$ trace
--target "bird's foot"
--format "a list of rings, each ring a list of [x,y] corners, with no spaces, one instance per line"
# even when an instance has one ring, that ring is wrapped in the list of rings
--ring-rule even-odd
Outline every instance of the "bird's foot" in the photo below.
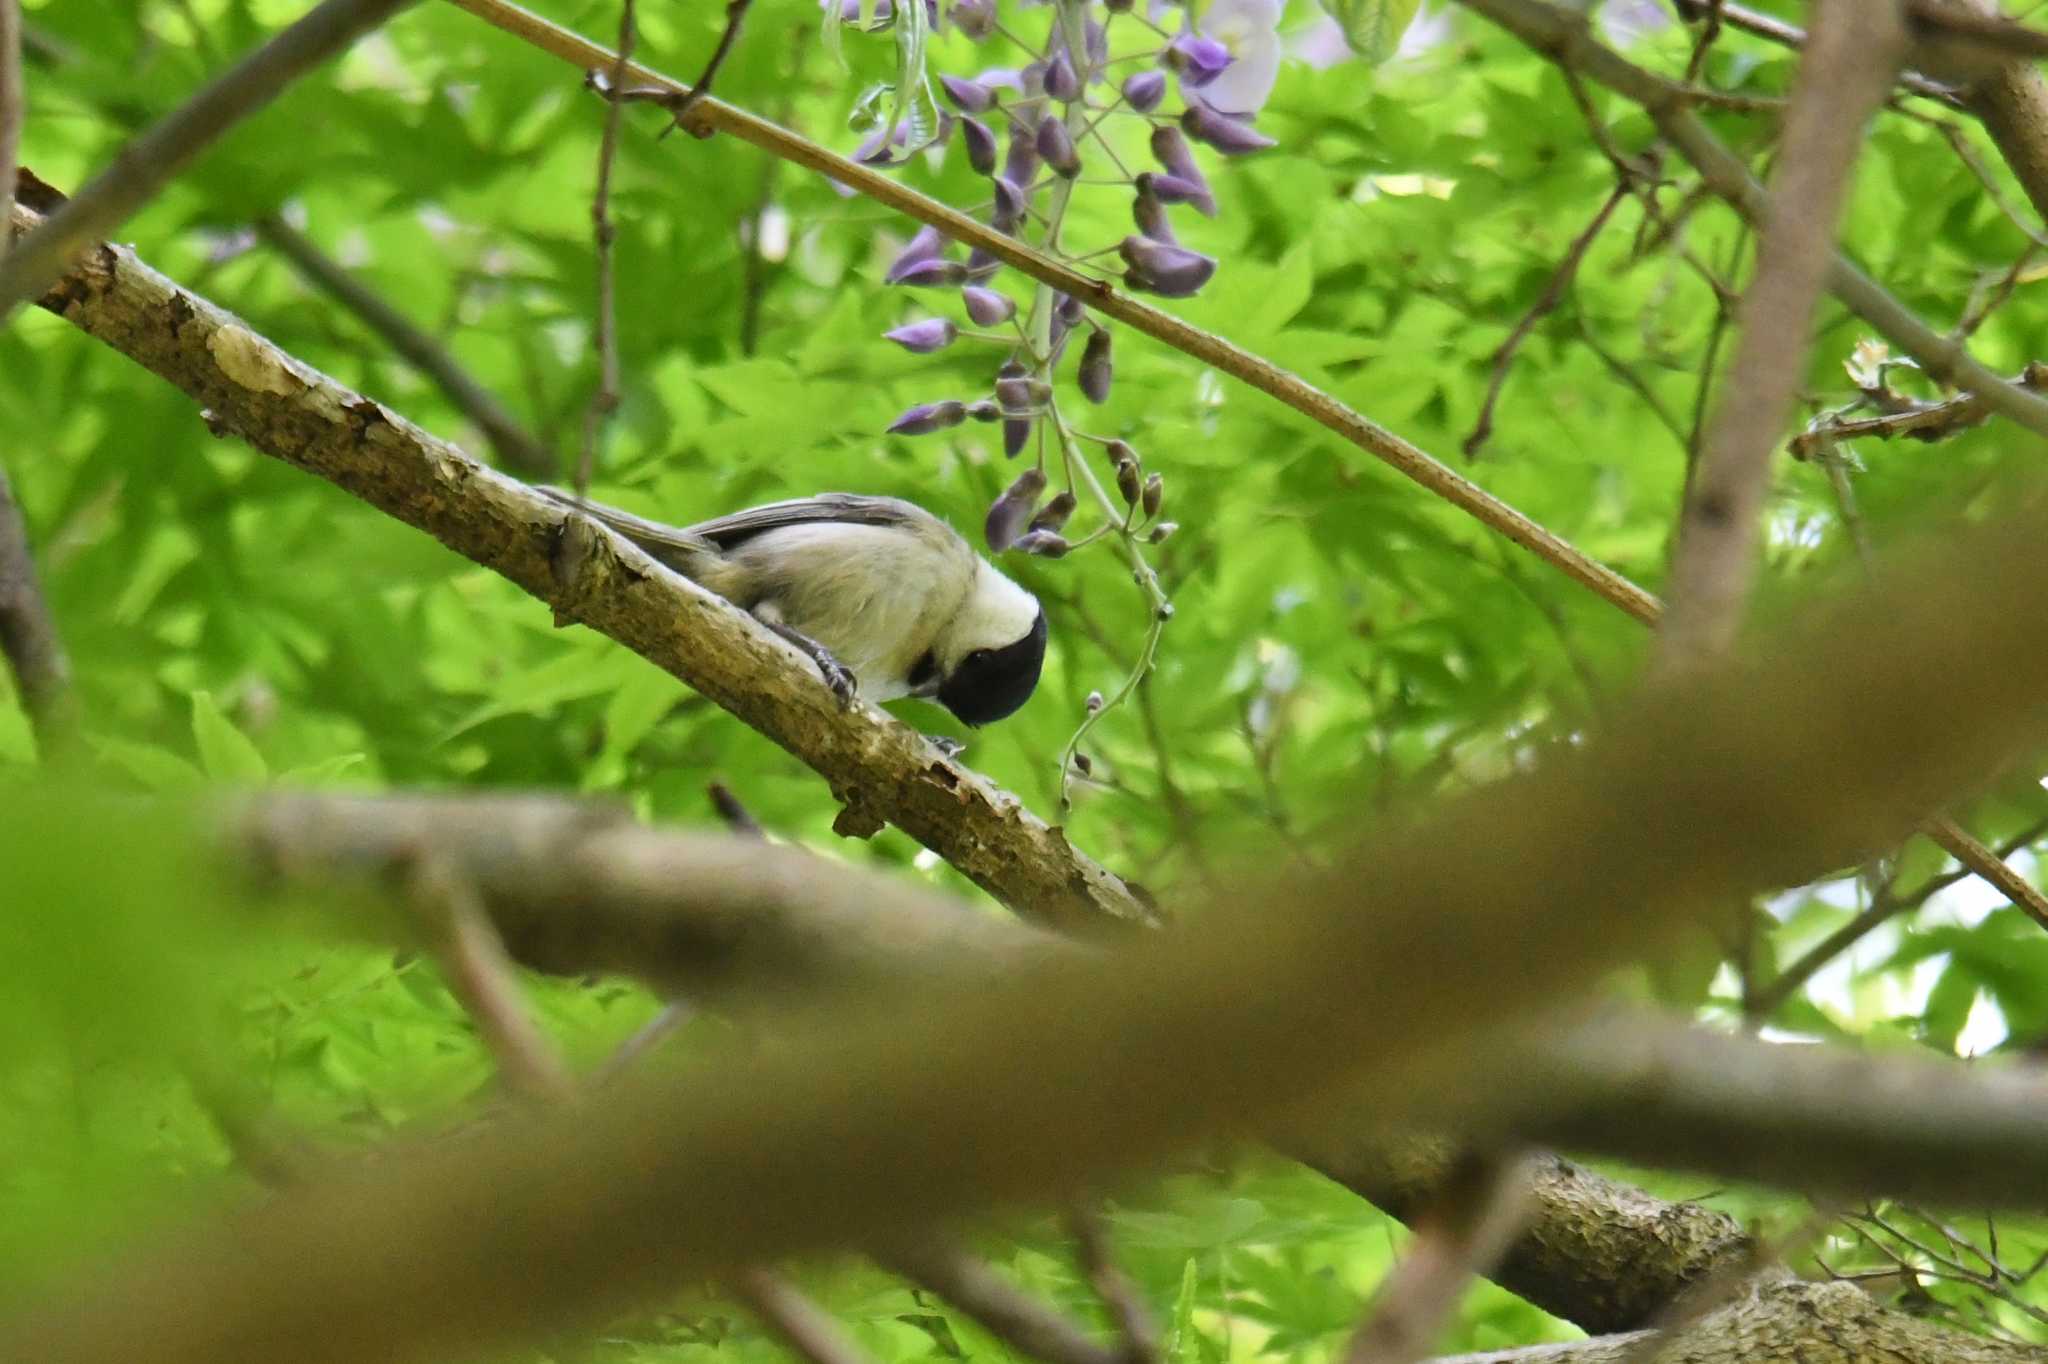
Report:
[[[967,745],[964,741],[941,735],[925,735],[924,737],[949,760],[957,758],[966,751]]]
[[[843,707],[850,707],[855,701],[858,689],[856,675],[836,658],[827,647],[796,629],[780,621],[763,620],[763,624],[813,661],[826,685],[831,689]]]

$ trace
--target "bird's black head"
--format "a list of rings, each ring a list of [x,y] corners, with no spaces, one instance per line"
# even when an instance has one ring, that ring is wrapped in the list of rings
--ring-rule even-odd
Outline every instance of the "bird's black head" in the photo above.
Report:
[[[1034,691],[1041,672],[1048,635],[1046,617],[1040,609],[1025,637],[1000,648],[979,648],[967,654],[940,686],[936,699],[962,721],[974,727],[1007,717],[1021,707]]]

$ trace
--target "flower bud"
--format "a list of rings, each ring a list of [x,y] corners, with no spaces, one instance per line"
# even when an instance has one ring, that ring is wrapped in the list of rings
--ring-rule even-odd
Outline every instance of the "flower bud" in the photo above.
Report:
[[[886,428],[886,434],[919,435],[959,425],[966,415],[966,405],[958,400],[945,400],[937,403],[918,405],[906,411]]]
[[[1092,690],[1085,699],[1084,705],[1087,712],[1091,714],[1099,713],[1106,705],[1106,699],[1099,690]]]
[[[1176,608],[1171,602],[1162,602],[1157,609],[1156,616],[1160,622],[1170,621],[1174,617]]]
[[[957,336],[957,328],[947,319],[931,318],[904,325],[885,333],[885,338],[916,354],[928,354],[948,346]]]
[[[1155,109],[1163,100],[1167,87],[1165,74],[1155,69],[1146,69],[1138,72],[1126,79],[1122,88],[1124,99],[1135,110],[1141,113],[1148,113]]]
[[[1078,326],[1086,317],[1086,305],[1076,296],[1062,292],[1055,295],[1056,316],[1070,326]]]
[[[1026,532],[1014,542],[1013,548],[1037,556],[1057,559],[1063,557],[1072,547],[1062,535],[1046,530],[1032,530]]]
[[[1006,295],[980,286],[970,286],[962,290],[963,305],[968,316],[977,326],[988,327],[997,326],[1010,320],[1016,314],[1016,303]]]
[[[971,250],[965,269],[965,276],[968,280],[978,282],[985,281],[997,273],[1003,264],[1000,258],[979,246]]]
[[[1070,103],[1082,94],[1082,82],[1067,51],[1063,48],[1056,53],[1046,68],[1043,80],[1046,93],[1054,100],[1063,103]]]
[[[1165,204],[1209,204],[1213,209],[1213,202],[1207,187],[1171,174],[1141,172],[1135,180],[1141,192],[1152,194]]]
[[[941,85],[951,102],[964,114],[977,114],[987,111],[994,102],[994,92],[974,81],[953,75],[941,75],[939,79]]]
[[[1029,444],[1032,430],[1032,420],[1029,416],[1021,417],[1005,416],[1003,423],[1004,449],[1006,458],[1014,458]]]
[[[1196,33],[1184,31],[1170,42],[1165,54],[1166,64],[1178,73],[1185,87],[1199,88],[1210,83],[1234,61],[1230,50],[1220,42]]]
[[[1062,490],[1043,506],[1030,522],[1029,529],[1034,530],[1061,531],[1077,506],[1077,500],[1072,490]]]
[[[1277,141],[1257,132],[1246,123],[1221,113],[1198,101],[1193,101],[1182,115],[1181,125],[1187,134],[1227,155],[1241,155],[1273,147]]]
[[[1112,13],[1126,13],[1131,11],[1134,7],[1135,0],[1104,0],[1105,8]]]
[[[1037,409],[1032,396],[1031,381],[1023,377],[1001,377],[994,384],[995,398],[1006,415],[1019,416],[1028,415]]]
[[[993,31],[995,20],[995,0],[955,0],[951,10],[952,21],[970,40],[979,41]]]
[[[1155,128],[1150,136],[1150,146],[1155,158],[1169,174],[1199,188],[1199,197],[1187,200],[1206,216],[1215,217],[1217,210],[1210,188],[1179,128],[1168,125]]]
[[[1062,177],[1070,179],[1078,175],[1081,169],[1081,162],[1071,135],[1062,120],[1049,116],[1040,123],[1036,137],[1036,149],[1038,154],[1053,171]]]
[[[1134,461],[1120,462],[1116,465],[1116,479],[1119,493],[1127,506],[1136,506],[1141,496],[1139,465]]]
[[[1148,518],[1158,515],[1163,499],[1163,476],[1156,472],[1146,478],[1142,491],[1142,505],[1144,513]]]
[[[885,282],[892,284],[900,282],[901,273],[912,266],[938,258],[945,247],[945,240],[933,227],[927,226],[919,230],[894,260],[885,275]]]
[[[1161,521],[1152,528],[1147,537],[1149,543],[1154,544],[1160,543],[1171,537],[1178,529],[1178,523],[1170,521]]]
[[[1197,292],[1213,275],[1217,261],[1201,253],[1134,235],[1122,240],[1120,251],[1128,267],[1125,278],[1130,287],[1169,297],[1188,297]]]
[[[1086,397],[1097,405],[1105,402],[1110,392],[1113,372],[1111,353],[1111,334],[1105,329],[1098,327],[1092,329],[1083,351],[1078,373],[1079,386]],[[952,340],[950,333],[945,340]]]
[[[979,175],[990,175],[994,172],[998,150],[994,133],[983,123],[975,118],[963,116],[960,126],[962,140],[970,166]]]
[[[1000,406],[992,400],[982,399],[968,404],[966,415],[977,422],[989,423],[999,420],[1001,416]]]
[[[1092,760],[1084,753],[1077,750],[1073,755],[1072,760],[1073,765],[1079,774],[1084,777],[1092,775]]]
[[[1087,62],[1082,74],[1084,79],[1098,73],[1107,65],[1109,58],[1106,26],[1091,16],[1086,22],[1084,30],[1084,46]]]
[[[1018,184],[1005,175],[993,177],[994,207],[991,217],[991,227],[1006,235],[1015,235],[1016,228],[1024,221],[1026,214],[1026,199]]]
[[[1039,163],[1039,153],[1034,132],[1020,125],[1013,128],[1002,176],[1021,191],[1034,181]]]
[[[1172,230],[1164,203],[1149,189],[1149,174],[1139,176],[1140,182],[1133,206],[1133,221],[1143,235],[1168,245],[1179,245],[1178,241]]]
[[[1127,464],[1136,466],[1141,463],[1138,454],[1131,445],[1120,439],[1111,439],[1105,445],[1106,452],[1113,465],[1120,468]]]
[[[992,552],[1000,553],[1016,543],[1033,515],[1046,484],[1044,472],[1035,466],[1024,470],[992,504],[985,518],[984,538]]]
[[[915,263],[899,271],[892,283],[912,287],[956,287],[967,279],[967,268],[959,263],[940,259],[932,259]]]

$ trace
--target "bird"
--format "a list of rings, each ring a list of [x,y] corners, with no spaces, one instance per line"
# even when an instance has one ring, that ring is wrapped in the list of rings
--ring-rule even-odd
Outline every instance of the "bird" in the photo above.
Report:
[[[1047,617],[1036,598],[985,560],[941,518],[902,498],[836,492],[764,504],[686,526],[670,526],[579,498],[565,489],[545,487],[540,490],[559,503],[580,508],[669,567],[744,610],[812,659],[829,687],[846,703],[857,694],[875,702],[907,697],[936,702],[972,728],[1003,719],[1018,710],[1036,690],[1048,639]]]

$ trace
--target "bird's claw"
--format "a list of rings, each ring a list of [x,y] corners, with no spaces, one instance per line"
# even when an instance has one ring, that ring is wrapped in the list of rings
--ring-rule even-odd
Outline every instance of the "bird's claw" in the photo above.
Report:
[[[852,706],[857,695],[857,679],[849,669],[828,654],[824,654],[816,660],[823,680],[839,700],[842,706]]]
[[[944,757],[950,760],[965,752],[967,745],[964,741],[941,735],[925,735],[926,740],[939,750]]]

